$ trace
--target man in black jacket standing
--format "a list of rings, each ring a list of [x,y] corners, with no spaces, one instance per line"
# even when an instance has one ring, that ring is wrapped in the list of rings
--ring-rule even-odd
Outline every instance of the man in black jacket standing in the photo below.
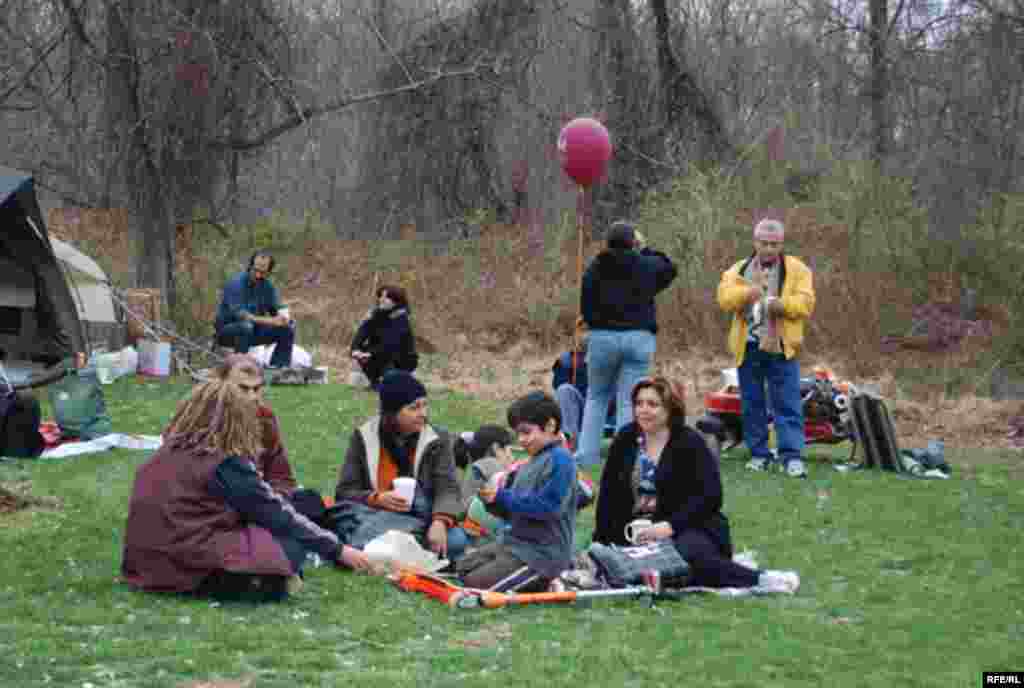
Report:
[[[582,317],[590,330],[587,356],[588,388],[577,458],[582,467],[599,462],[603,423],[609,402],[615,394],[617,413],[616,428],[620,429],[633,420],[631,392],[636,382],[647,374],[655,351],[657,330],[655,296],[669,286],[678,272],[668,255],[646,247],[631,222],[619,221],[613,224],[605,250],[597,255],[584,273],[581,294]]]

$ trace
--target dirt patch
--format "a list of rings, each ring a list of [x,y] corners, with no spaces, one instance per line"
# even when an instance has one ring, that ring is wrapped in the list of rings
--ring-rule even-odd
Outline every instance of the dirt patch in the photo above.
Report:
[[[928,400],[905,399],[903,391],[890,372],[867,378],[850,375],[843,363],[836,364],[828,356],[819,356],[803,362],[802,371],[806,376],[815,365],[829,366],[839,379],[848,379],[859,385],[872,385],[886,398],[901,445],[906,448],[925,447],[929,440],[942,439],[948,448],[1019,449],[1011,435],[1011,422],[1024,414],[1023,402],[996,402],[986,397],[966,395],[956,399],[935,398]],[[532,390],[542,389],[550,393],[551,367],[561,351],[544,349],[536,342],[522,341],[501,352],[490,352],[465,335],[456,335],[454,351],[444,354],[442,365],[417,372],[428,386],[450,389],[493,402],[507,402]],[[732,358],[722,353],[692,350],[682,355],[659,354],[654,366],[656,372],[681,381],[685,390],[688,415],[693,419],[702,412],[704,394],[721,387],[721,370],[733,366]],[[337,373],[335,381],[346,381],[350,365],[346,350],[321,351],[320,355]]]
[[[19,481],[17,482],[6,482],[0,483],[0,517],[19,511],[35,507],[52,508],[59,508],[60,502],[56,497],[41,497],[30,495],[31,485],[28,481]]]

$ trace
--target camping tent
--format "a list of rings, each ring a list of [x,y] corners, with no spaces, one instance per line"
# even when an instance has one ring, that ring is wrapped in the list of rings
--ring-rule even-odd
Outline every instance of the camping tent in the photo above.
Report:
[[[38,386],[62,375],[77,353],[87,351],[86,335],[64,273],[57,259],[40,212],[31,175],[0,166],[0,298],[0,351],[9,376],[16,387]]]
[[[124,322],[119,318],[107,276],[103,270],[94,260],[71,245],[58,239],[51,237],[54,254],[60,263],[77,308],[79,318],[82,322],[87,341],[91,347],[105,346],[109,349],[117,349],[123,345],[125,330]]]

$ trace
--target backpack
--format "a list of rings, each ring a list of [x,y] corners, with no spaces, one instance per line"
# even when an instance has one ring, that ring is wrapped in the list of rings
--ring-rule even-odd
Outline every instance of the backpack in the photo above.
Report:
[[[850,400],[850,419],[857,445],[864,448],[864,465],[867,469],[875,467],[902,474],[905,470],[890,414],[883,400],[877,397],[866,394],[857,394]]]

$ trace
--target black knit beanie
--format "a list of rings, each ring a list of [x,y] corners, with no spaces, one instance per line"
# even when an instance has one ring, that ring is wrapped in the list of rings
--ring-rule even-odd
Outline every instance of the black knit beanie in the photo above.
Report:
[[[382,415],[391,415],[396,414],[404,407],[427,395],[426,388],[410,373],[400,370],[393,370],[384,375],[380,383],[380,410]]]

